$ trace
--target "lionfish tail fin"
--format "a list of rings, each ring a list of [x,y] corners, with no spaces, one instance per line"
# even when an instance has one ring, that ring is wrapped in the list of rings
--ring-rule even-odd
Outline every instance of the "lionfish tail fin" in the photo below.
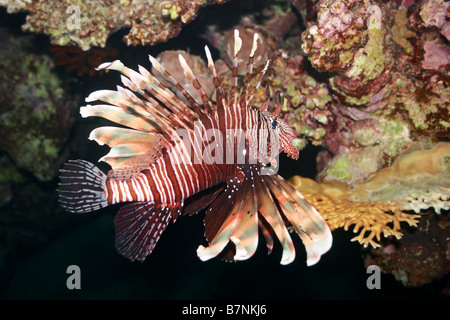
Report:
[[[106,175],[98,168],[93,164],[84,160],[69,160],[60,171],[60,180],[59,187],[57,191],[59,195],[59,201],[62,207],[66,209],[68,212],[77,213],[84,213],[94,211],[107,206],[107,198],[105,190]]]

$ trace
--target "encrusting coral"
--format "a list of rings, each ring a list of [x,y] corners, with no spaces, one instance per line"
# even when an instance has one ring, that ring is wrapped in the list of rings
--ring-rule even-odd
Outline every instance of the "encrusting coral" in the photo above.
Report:
[[[339,181],[328,181],[320,183],[310,179],[297,176],[292,177],[289,181],[315,206],[327,222],[332,230],[339,228],[347,230],[354,224],[353,232],[360,234],[351,240],[358,241],[365,247],[369,245],[376,248],[381,246],[374,239],[379,242],[382,234],[386,237],[393,236],[398,239],[402,237],[400,222],[405,222],[411,226],[417,226],[419,215],[403,212],[411,210],[418,214],[422,210],[432,208],[437,213],[441,213],[441,210],[450,210],[450,143],[440,143],[427,150],[416,150],[401,156],[389,167],[380,170],[371,176],[364,182],[352,185]]]
[[[383,201],[387,200],[395,202],[397,206],[403,210],[412,210],[417,213],[424,209],[433,208],[436,213],[441,213],[441,210],[450,210],[450,143],[440,143],[429,149],[412,151],[399,157],[391,166],[380,170],[371,176],[363,183],[354,186],[352,192],[351,201],[364,201],[368,199],[376,201]]]
[[[391,164],[398,155],[415,148],[430,147],[434,142],[448,139],[450,135],[450,94],[449,81],[450,49],[448,45],[449,23],[445,17],[450,7],[450,3],[442,0],[407,1],[317,0],[308,2],[313,10],[300,10],[307,25],[302,35],[303,40],[301,47],[312,67],[323,74],[327,71],[326,80],[331,98],[325,108],[328,113],[315,109],[310,113],[321,112],[321,121],[314,121],[312,125],[322,129],[321,139],[311,139],[307,131],[299,131],[300,136],[324,147],[318,158],[319,180],[341,180],[351,185],[365,181],[370,175]],[[306,117],[298,118],[296,127],[304,128],[310,118]],[[295,109],[288,114],[291,120],[296,113]],[[293,2],[303,9],[297,0]]]
[[[34,54],[29,52],[32,36],[15,37],[5,29],[0,28],[0,40],[3,50],[0,51],[0,78],[2,85],[0,89],[0,150],[6,152],[17,168],[31,172],[39,181],[49,181],[57,175],[60,164],[60,153],[73,122],[77,96],[68,90],[55,72],[53,60],[47,55]]]
[[[53,44],[61,46],[76,44],[84,50],[94,47],[104,47],[109,35],[122,28],[127,27],[131,29],[124,39],[128,45],[152,45],[166,40],[177,35],[180,31],[183,25],[193,20],[197,15],[199,9],[203,6],[216,3],[223,3],[229,0],[163,0],[133,1],[129,0],[113,1],[106,0],[56,1],[39,0],[35,1],[19,0],[0,0],[0,6],[7,6],[8,13],[15,13],[23,11],[29,11],[26,24],[23,26],[23,30],[38,33],[44,33],[50,36]]]

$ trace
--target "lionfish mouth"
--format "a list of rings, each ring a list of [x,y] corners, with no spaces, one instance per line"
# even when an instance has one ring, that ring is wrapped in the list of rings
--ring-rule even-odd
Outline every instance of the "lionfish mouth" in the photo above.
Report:
[[[287,156],[295,160],[299,159],[299,151],[292,143],[292,141],[296,138],[296,134],[294,130],[290,127],[286,127],[288,128],[284,128],[283,132],[285,137],[282,145],[282,150],[279,152],[284,151],[287,155]]]
[[[298,149],[291,144],[289,144],[285,146],[283,151],[287,154],[287,156],[295,160],[297,160],[299,157],[299,153]]]

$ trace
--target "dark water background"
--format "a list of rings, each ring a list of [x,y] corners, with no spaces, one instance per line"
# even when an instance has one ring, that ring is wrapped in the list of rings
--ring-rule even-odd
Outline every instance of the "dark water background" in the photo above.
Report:
[[[445,280],[417,288],[405,288],[389,274],[381,274],[381,290],[369,290],[366,285],[368,275],[363,263],[360,244],[350,242],[353,233],[340,230],[333,232],[334,239],[333,248],[314,266],[306,268],[304,246],[297,237],[293,236],[297,256],[294,262],[286,266],[280,265],[281,249],[277,243],[271,255],[267,256],[265,245],[261,243],[255,255],[249,260],[236,263],[229,263],[216,259],[204,262],[197,259],[196,250],[200,244],[206,245],[203,233],[203,213],[190,217],[181,217],[166,229],[152,254],[142,263],[129,261],[116,252],[114,244],[113,218],[120,206],[112,206],[87,216],[74,216],[61,210],[60,214],[80,221],[66,228],[41,245],[16,253],[15,258],[7,262],[0,276],[0,298],[5,299],[355,299],[442,298],[441,290],[445,285]],[[125,32],[119,32],[111,37],[108,42],[119,50],[118,58],[131,68],[136,69],[137,64],[149,67],[147,54],[156,55],[165,49],[188,49],[195,54],[203,54],[204,40],[193,36],[202,32],[204,18],[199,17],[195,22],[185,27],[178,37],[156,47],[126,47],[121,39]],[[107,149],[87,140],[90,131],[101,124],[103,120],[87,119],[82,120],[78,118],[70,133],[68,144],[72,159],[81,158],[96,163],[99,157],[105,154]],[[309,147],[301,152],[299,161],[292,161],[282,156],[280,174],[286,178],[298,174],[308,177],[315,177],[315,157],[318,149]],[[101,77],[82,77],[74,89],[80,93],[79,105],[83,105],[85,96],[95,90],[114,87],[118,82],[118,74],[109,74]],[[1,25],[20,35],[25,15],[6,15],[4,8],[0,8]],[[67,276],[66,270],[69,265],[78,265],[81,271],[81,290],[69,290],[66,285]],[[42,185],[42,189],[53,195],[51,201],[56,201],[57,178]],[[46,36],[37,36],[39,45],[34,49],[45,52],[50,44]],[[64,68],[57,68],[56,72],[65,77]],[[37,203],[35,210],[46,205]],[[233,19],[223,24],[232,25]]]

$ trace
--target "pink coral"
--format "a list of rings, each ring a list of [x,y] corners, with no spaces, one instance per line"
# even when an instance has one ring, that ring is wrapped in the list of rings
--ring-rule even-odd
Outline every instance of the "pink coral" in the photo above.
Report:
[[[423,22],[425,27],[433,27],[438,28],[443,36],[450,40],[450,23],[447,19],[447,15],[450,9],[450,2],[443,0],[428,0],[422,5],[421,10],[419,14]]]
[[[322,28],[322,35],[326,38],[330,38],[343,32],[348,29],[353,21],[354,16],[352,12],[348,10],[347,6],[345,5],[344,1],[338,1],[329,7],[329,10],[324,11],[320,11],[321,13],[318,19],[318,25],[321,30]]]
[[[450,48],[444,43],[440,39],[436,39],[432,41],[425,42],[424,47],[425,52],[424,59],[421,66],[425,69],[434,70],[438,70],[442,67],[444,67],[450,64]]]

